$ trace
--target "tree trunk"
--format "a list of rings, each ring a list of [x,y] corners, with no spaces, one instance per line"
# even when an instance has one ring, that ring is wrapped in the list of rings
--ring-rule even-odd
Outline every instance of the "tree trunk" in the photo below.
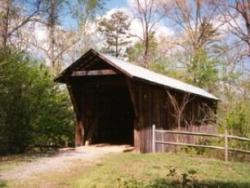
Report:
[[[178,131],[181,131],[181,118],[182,114],[181,113],[179,114],[178,112],[177,121]],[[180,138],[178,134],[176,135],[177,137],[176,138],[176,142],[180,142]]]
[[[10,12],[11,0],[1,0],[0,3],[0,47],[1,49],[5,49],[7,45],[8,37],[9,22]]]
[[[119,56],[118,47],[118,32],[117,34],[116,40],[115,51],[115,56],[118,57]]]
[[[55,34],[56,18],[56,8],[57,8],[56,4],[56,0],[51,0],[50,5],[50,9],[48,21],[49,33],[50,41],[49,48],[50,53],[49,53],[51,65],[54,72],[56,72],[57,68],[55,57]]]
[[[149,67],[148,62],[148,57],[149,43],[149,37],[148,26],[146,23],[145,34],[145,41],[144,42],[145,44],[144,49],[145,47],[144,52],[144,61],[143,64],[144,62],[144,67],[147,68]]]

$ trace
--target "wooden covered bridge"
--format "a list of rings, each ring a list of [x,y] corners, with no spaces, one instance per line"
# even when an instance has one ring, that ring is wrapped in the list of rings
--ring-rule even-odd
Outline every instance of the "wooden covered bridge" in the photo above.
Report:
[[[157,129],[169,129],[173,130],[179,128],[201,130],[211,132],[212,128],[208,125],[212,118],[208,118],[209,112],[200,107],[205,106],[214,112],[216,111],[217,101],[216,97],[202,89],[163,75],[156,73],[141,67],[98,52],[90,48],[89,51],[63,71],[55,80],[58,82],[67,84],[76,115],[77,121],[75,132],[75,142],[76,146],[87,144],[101,143],[122,144],[128,144],[132,145],[140,152],[152,152],[152,125],[155,124]],[[178,111],[185,102],[185,108],[180,115],[183,117],[177,117]],[[206,121],[200,121],[206,119]]]

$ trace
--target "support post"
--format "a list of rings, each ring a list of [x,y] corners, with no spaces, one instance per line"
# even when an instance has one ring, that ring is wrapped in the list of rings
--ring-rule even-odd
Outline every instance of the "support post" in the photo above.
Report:
[[[76,126],[75,129],[75,146],[78,147],[83,145],[84,132],[84,128],[83,128],[81,120],[77,120],[77,122],[75,126]]]
[[[155,153],[155,124],[153,124],[152,127],[152,152]]]
[[[228,161],[228,133],[226,128],[225,132],[224,141],[225,146],[224,144],[224,150],[225,154],[224,152],[225,161]]]

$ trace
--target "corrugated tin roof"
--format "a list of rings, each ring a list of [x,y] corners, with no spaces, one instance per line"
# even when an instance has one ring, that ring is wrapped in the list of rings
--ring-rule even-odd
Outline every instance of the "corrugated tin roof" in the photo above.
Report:
[[[167,76],[160,74],[154,72],[145,68],[127,62],[106,54],[100,53],[94,50],[91,51],[93,52],[99,56],[99,57],[125,74],[131,77],[137,78],[151,82],[155,84],[164,86],[185,92],[194,94],[208,98],[216,100],[218,100],[219,99],[205,90],[195,86],[186,83]],[[61,76],[66,71],[69,67],[61,74]],[[75,62],[79,64],[79,61]]]
[[[128,73],[130,76],[138,78],[152,82],[161,85],[169,87],[175,89],[199,95],[204,97],[213,99],[218,100],[218,98],[203,89],[200,88],[169,77],[161,74],[156,73],[145,68],[126,62],[112,56],[106,54],[100,53],[98,53],[106,59],[112,64],[113,64]]]

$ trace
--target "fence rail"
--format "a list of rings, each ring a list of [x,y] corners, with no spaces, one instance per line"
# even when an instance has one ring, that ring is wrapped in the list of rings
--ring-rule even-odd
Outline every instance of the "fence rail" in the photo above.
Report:
[[[154,127],[156,126],[154,124],[152,127],[152,151],[155,152],[156,150],[156,144],[163,144],[180,146],[184,146],[197,147],[215,149],[224,150],[224,157],[225,161],[228,161],[228,152],[231,151],[239,152],[244,153],[250,154],[250,150],[246,150],[234,148],[230,148],[228,147],[229,143],[229,139],[233,139],[242,141],[246,141],[250,142],[250,138],[236,136],[232,135],[228,135],[227,131],[225,131],[225,134],[214,134],[195,132],[182,131],[164,130],[158,130]],[[195,144],[179,142],[177,140],[177,142],[157,140],[156,137],[156,133],[167,134],[165,133],[170,134],[198,136],[214,137],[221,138],[221,139],[224,138],[224,147],[220,146],[206,145],[199,144]]]

